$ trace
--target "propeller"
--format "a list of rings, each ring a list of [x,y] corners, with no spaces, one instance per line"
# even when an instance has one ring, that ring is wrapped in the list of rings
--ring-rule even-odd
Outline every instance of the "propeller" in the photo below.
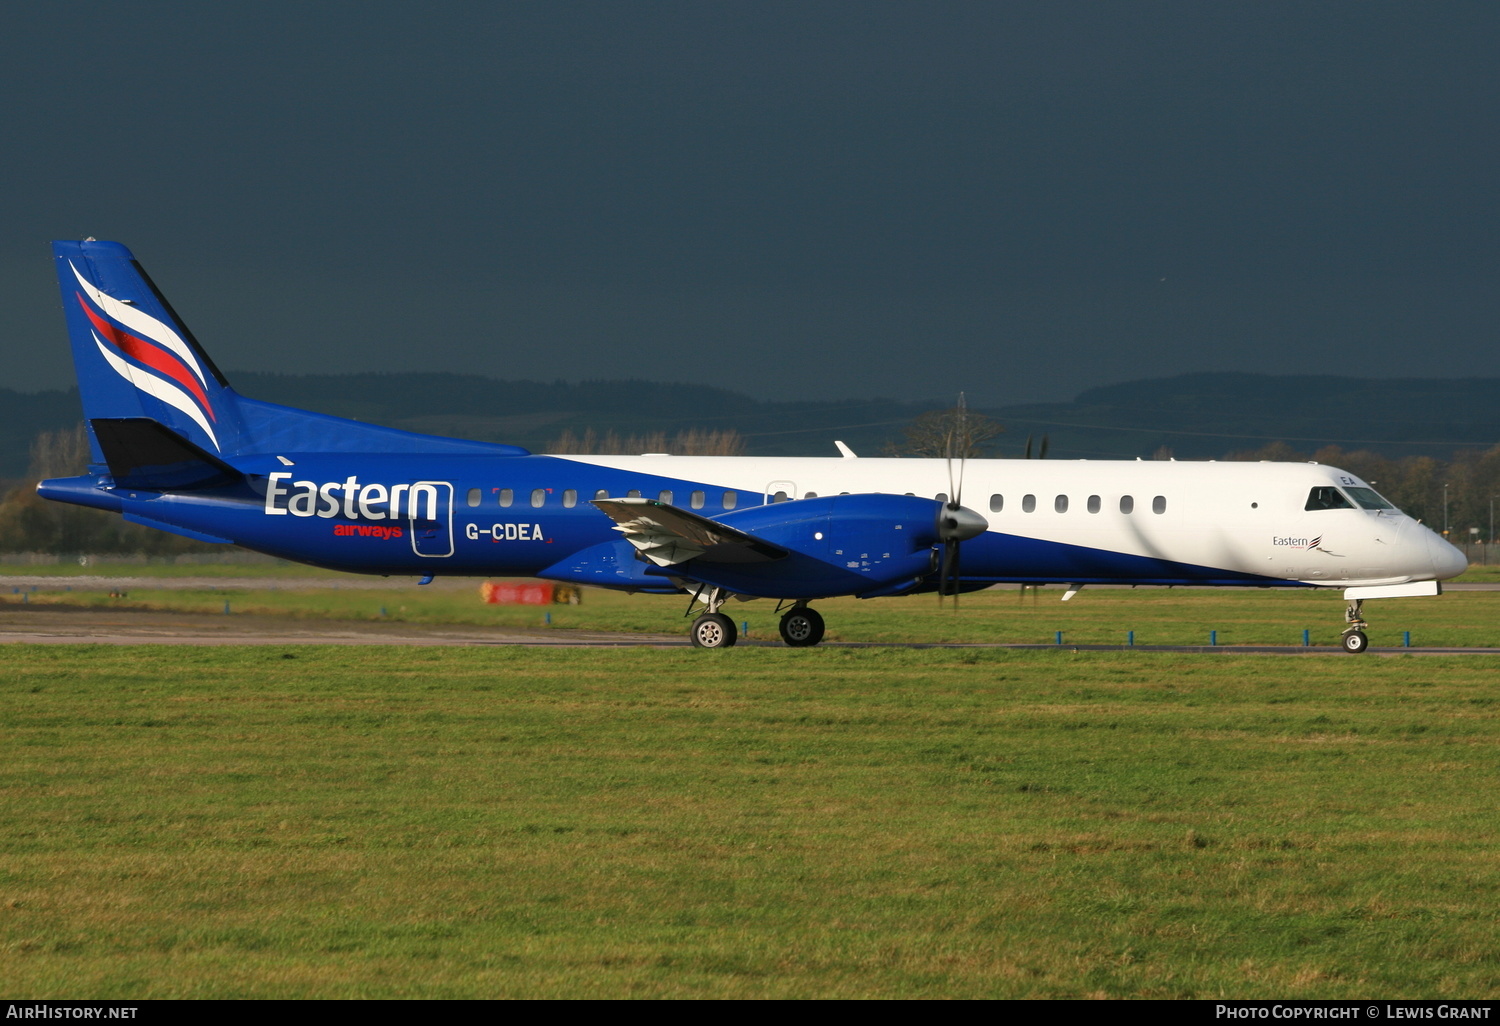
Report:
[[[966,397],[960,392],[954,416],[950,422],[945,439],[945,454],[950,488],[947,499],[938,515],[937,533],[943,547],[939,571],[939,603],[943,604],[947,596],[953,595],[956,610],[961,580],[960,565],[960,543],[985,532],[989,523],[979,514],[963,507],[961,502],[965,466],[969,448]],[[958,470],[956,478],[953,463],[957,454]]]

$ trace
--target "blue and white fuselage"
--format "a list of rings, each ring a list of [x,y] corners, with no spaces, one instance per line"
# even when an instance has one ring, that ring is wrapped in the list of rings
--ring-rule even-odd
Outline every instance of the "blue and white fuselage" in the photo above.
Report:
[[[534,455],[518,448],[411,434],[247,399],[232,390],[123,246],[92,242],[53,244],[94,454],[89,474],[41,483],[46,498],[111,510],[135,522],[325,567],[376,574],[533,576],[610,588],[698,594],[725,629],[716,607],[728,596],[790,599],[806,620],[808,600],[837,595],[872,597],[1006,582],[1067,584],[1340,586],[1356,598],[1417,593],[1465,569],[1463,555],[1345,470],[1312,464],[1214,462],[969,460],[961,467],[962,507],[955,501],[949,461],[925,459]]]
[[[831,497],[883,494],[924,498],[934,512],[947,498],[948,469],[943,460],[894,459],[532,455],[401,455],[290,452],[226,461],[245,474],[243,485],[192,492],[121,488],[104,475],[45,482],[42,494],[310,564],[363,573],[570,577],[555,567],[577,553],[619,539],[615,523],[591,504],[593,499],[640,496],[733,524],[751,510],[801,525],[807,541],[839,531],[823,501]],[[1313,464],[1007,460],[969,460],[963,489],[989,527],[962,544],[965,582],[1188,585],[1353,586],[1441,580],[1463,571],[1463,553],[1395,509],[1304,508],[1313,489],[1369,486],[1338,468]],[[831,562],[853,572],[870,557],[868,539],[846,549],[833,544]]]

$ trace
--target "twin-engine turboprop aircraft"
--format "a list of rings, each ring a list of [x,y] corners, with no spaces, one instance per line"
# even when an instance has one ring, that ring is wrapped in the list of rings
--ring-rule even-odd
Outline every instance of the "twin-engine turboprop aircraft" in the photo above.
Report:
[[[842,457],[796,459],[641,456],[534,455],[521,448],[413,434],[248,399],[235,393],[127,249],[116,242],[54,242],[54,253],[93,453],[88,474],[41,482],[43,497],[117,512],[133,523],[334,569],[380,574],[531,576],[629,591],[688,594],[703,606],[689,634],[700,648],[733,646],[736,625],[721,609],[729,599],[767,598],[788,604],[780,632],[790,646],[816,645],[825,628],[812,600],[974,590],[998,583],[1106,584],[1344,588],[1349,601],[1343,647],[1356,653],[1368,646],[1359,607],[1365,598],[1439,594],[1441,581],[1465,570],[1463,554],[1395,508],[1356,476],[1326,465],[1266,463],[968,460],[960,478],[978,510],[961,505],[947,460],[858,458],[839,442]]]

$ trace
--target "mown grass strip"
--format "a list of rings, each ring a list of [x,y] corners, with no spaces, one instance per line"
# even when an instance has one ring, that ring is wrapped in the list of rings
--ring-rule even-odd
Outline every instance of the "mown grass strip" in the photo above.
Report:
[[[31,997],[590,996],[1490,996],[1500,989],[1496,950],[1496,659],[1225,660],[1151,654],[739,649],[732,652],[10,646],[0,676],[0,947],[11,992]]]

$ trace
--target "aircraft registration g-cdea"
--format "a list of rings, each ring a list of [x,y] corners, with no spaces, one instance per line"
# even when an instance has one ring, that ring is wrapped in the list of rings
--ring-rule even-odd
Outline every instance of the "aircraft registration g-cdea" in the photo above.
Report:
[[[823,618],[807,603],[825,597],[958,593],[1003,583],[1087,585],[1341,587],[1349,603],[1342,645],[1352,653],[1367,648],[1360,604],[1368,598],[1440,594],[1440,582],[1465,570],[1465,556],[1349,472],[1314,464],[1207,462],[867,459],[836,443],[842,456],[826,458],[534,455],[521,448],[414,434],[245,398],[235,393],[126,247],[116,242],[54,242],[54,254],[92,449],[88,474],[40,482],[43,497],[118,512],[127,520],[203,541],[229,543],[308,564],[369,574],[530,576],[628,591],[687,594],[703,607],[689,634],[700,648],[733,646],[736,625],[721,609],[729,599],[775,599],[787,606],[780,632],[790,646],[814,645],[823,637]],[[965,481],[984,513],[963,506],[958,491]]]

